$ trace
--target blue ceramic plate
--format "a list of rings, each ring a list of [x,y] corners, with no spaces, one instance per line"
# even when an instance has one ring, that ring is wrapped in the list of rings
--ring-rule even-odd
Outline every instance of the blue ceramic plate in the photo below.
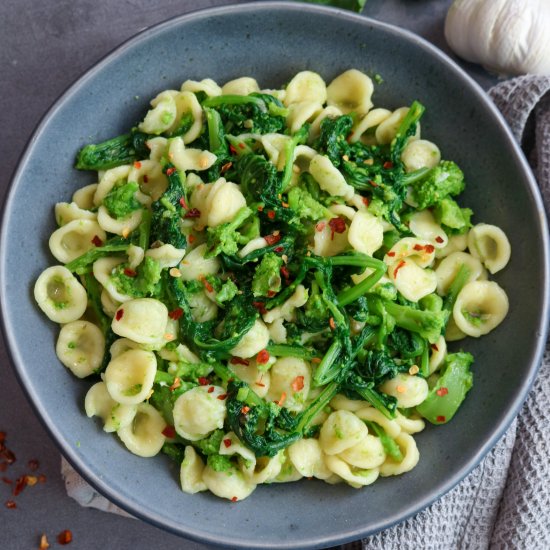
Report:
[[[414,35],[350,13],[303,4],[262,2],[193,13],[146,30],[116,50],[75,83],[47,114],[34,135],[16,173],[5,208],[2,229],[0,275],[5,334],[19,378],[36,411],[66,457],[95,488],[130,513],[180,535],[208,543],[265,548],[307,548],[334,545],[380,530],[414,514],[449,490],[474,467],[497,440],[517,412],[535,376],[544,340],[548,294],[547,232],[542,204],[533,178],[508,129],[484,93],[446,55]],[[427,429],[417,437],[421,458],[418,467],[405,476],[382,479],[362,490],[310,481],[262,486],[247,500],[234,504],[207,494],[187,495],[180,491],[176,470],[163,455],[150,460],[134,456],[83,413],[83,399],[90,382],[75,379],[58,361],[53,350],[58,329],[37,308],[32,298],[33,284],[40,272],[53,262],[46,243],[54,227],[53,204],[68,198],[75,189],[91,181],[90,175],[76,172],[71,165],[80,146],[121,134],[141,117],[149,99],[165,88],[177,88],[184,80],[211,77],[221,83],[244,74],[254,76],[263,87],[280,86],[301,69],[318,71],[327,81],[350,67],[383,77],[374,94],[375,105],[393,108],[419,100],[428,107],[422,122],[423,134],[440,145],[444,158],[454,159],[467,174],[468,187],[463,202],[475,209],[476,220],[500,225],[510,238],[513,252],[510,266],[494,278],[508,291],[511,308],[506,322],[483,340],[466,340],[463,347],[475,354],[475,385],[454,421],[444,427]]]

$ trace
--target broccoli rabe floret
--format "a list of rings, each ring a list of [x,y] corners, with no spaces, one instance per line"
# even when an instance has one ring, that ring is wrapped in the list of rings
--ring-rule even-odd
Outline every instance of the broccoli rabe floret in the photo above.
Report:
[[[115,185],[103,200],[103,204],[111,215],[117,219],[126,217],[133,212],[141,208],[140,202],[136,199],[135,194],[139,190],[139,185],[135,182],[129,182],[121,185]]]
[[[293,187],[288,194],[288,202],[290,206],[297,214],[301,218],[306,218],[315,221],[319,220],[323,218],[328,219],[334,216],[327,208],[312,197],[308,191],[300,187]]]
[[[254,296],[271,296],[280,291],[282,282],[281,277],[280,270],[284,263],[281,257],[273,253],[268,253],[263,256],[261,263],[256,268],[252,281],[252,289]]]
[[[137,298],[156,295],[159,290],[161,275],[161,267],[159,262],[146,255],[143,261],[135,270],[128,267],[127,264],[121,264],[115,268],[111,278],[119,291],[123,294]]]
[[[471,209],[467,208],[462,208],[452,199],[447,197],[435,206],[434,213],[436,220],[453,234],[462,234],[469,230],[472,225],[470,220],[473,213]]]
[[[224,283],[220,289],[216,294],[216,304],[221,305],[229,301],[234,298],[238,291],[238,287],[236,285],[232,280],[229,280]]]
[[[242,236],[238,231],[239,227],[243,224],[252,213],[251,209],[247,207],[243,207],[237,213],[232,221],[224,223],[218,226],[207,228],[207,252],[204,257],[214,257],[221,253],[232,255],[236,254],[238,250],[238,244],[241,242]]]
[[[220,429],[214,431],[207,437],[193,442],[193,446],[199,450],[203,455],[209,456],[214,455],[218,455],[222,439],[224,435],[224,431]]]
[[[440,203],[443,199],[449,196],[455,196],[459,194],[463,191],[465,186],[463,173],[457,165],[451,161],[441,161],[438,165],[430,170],[420,179],[412,184],[412,197],[418,204],[418,209],[421,210]]]

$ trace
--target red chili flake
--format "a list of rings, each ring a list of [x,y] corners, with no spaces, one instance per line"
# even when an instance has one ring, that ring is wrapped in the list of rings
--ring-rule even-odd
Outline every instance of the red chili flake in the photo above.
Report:
[[[260,302],[254,301],[256,302],[252,302],[253,307],[255,307],[259,312],[259,313],[263,315],[267,313],[264,302]]]
[[[274,219],[276,215],[275,211],[271,210],[270,209],[267,213],[268,218],[272,220]]]
[[[149,181],[148,175],[144,174],[146,175],[143,175],[143,181],[144,183],[148,183]]]
[[[103,245],[103,241],[98,237],[100,236],[95,235],[91,241],[96,247],[99,247]]]
[[[188,210],[190,210],[189,209],[184,197],[181,197],[179,201],[180,206],[185,209]]]
[[[207,393],[212,393],[214,391],[214,387],[212,386],[210,386],[207,391]]]
[[[10,509],[14,509],[18,507],[17,506],[15,502],[11,500],[9,500],[5,502],[5,504],[6,508]]]
[[[123,317],[124,313],[124,309],[118,309],[115,315],[115,319],[118,321]]]
[[[65,530],[58,534],[57,539],[58,543],[62,545],[64,545],[69,544],[72,540],[72,532],[69,530]]]
[[[169,388],[170,391],[174,391],[176,389],[181,386],[181,378],[177,377],[174,380],[174,382],[172,384]]]
[[[175,437],[176,436],[176,432],[174,427],[169,425],[167,425],[162,431],[161,433],[166,437],[171,439]]]
[[[396,253],[393,251],[391,251],[386,254],[390,257],[394,257]]]
[[[256,359],[257,364],[263,365],[267,363],[270,359],[270,355],[268,351],[264,349],[257,354]]]
[[[188,210],[184,216],[184,218],[188,219],[191,218],[198,218],[201,216],[201,212],[196,208],[191,208],[193,209]]]
[[[176,308],[168,313],[168,315],[171,319],[176,320],[178,320],[183,314],[183,309],[181,308]]]
[[[326,226],[326,223],[324,222],[318,222],[315,227],[316,231],[319,232],[323,231]]]
[[[282,207],[285,208],[289,208],[289,203],[287,203],[283,201],[284,202],[281,202]]]
[[[245,144],[243,142],[239,142],[238,144],[239,148],[244,149],[245,149]]]
[[[280,268],[280,272],[283,277],[287,280],[290,278],[290,274],[288,268],[285,266],[284,266]]]
[[[346,225],[345,220],[341,217],[335,217],[337,218],[333,218],[328,222],[331,229],[331,241],[334,237],[334,234],[337,233],[341,234],[342,233],[346,230]]]
[[[249,360],[235,356],[231,358],[230,363],[234,365],[240,364],[241,365],[247,366],[250,364]]]
[[[142,165],[141,162],[137,161],[135,161],[133,165],[136,169],[140,169]]]
[[[407,263],[403,260],[400,260],[393,273],[393,277],[396,278],[399,270]]]
[[[208,378],[204,377],[199,377],[198,379],[198,383],[202,386],[208,385],[210,382]]]
[[[41,474],[38,477],[38,482],[41,483],[45,483],[47,479],[46,476],[47,475]]]
[[[276,292],[272,290],[268,290],[267,295],[267,297],[271,297],[270,298],[276,295]]]
[[[438,346],[435,344],[431,344],[431,348],[436,351],[439,351]]]
[[[193,235],[189,235],[187,239],[189,244],[192,244],[195,240],[195,236]]]
[[[446,417],[444,416],[437,416],[436,419],[436,421],[442,423],[446,421]]]
[[[209,283],[203,275],[202,274],[199,278],[200,281],[208,292],[212,293],[214,290],[213,286]]]
[[[417,251],[420,251],[425,249],[426,248],[422,245],[417,243],[417,244],[414,245],[413,249]]]
[[[442,387],[436,391],[437,395],[441,397],[442,397],[448,394],[448,388],[444,387]]]
[[[378,187],[378,184],[373,180],[368,180],[368,182],[371,186],[376,187]]]
[[[35,471],[39,468],[39,464],[38,460],[34,459],[33,459],[28,462],[28,466],[31,471]]]
[[[237,150],[234,146],[230,144],[229,147],[230,152],[233,154],[237,154]]]
[[[258,211],[261,212],[264,210],[264,206],[262,205],[258,205],[257,208]]]
[[[135,277],[137,276],[137,272],[134,270],[129,268],[125,268],[124,271],[123,271],[126,276],[131,277]]]
[[[335,330],[336,327],[335,322],[333,317],[330,317],[329,321],[329,325],[331,329],[331,330]]]
[[[429,244],[428,244],[424,246],[425,251],[430,254],[434,252],[435,248],[433,245]]]
[[[304,385],[304,376],[296,376],[291,385],[292,388],[294,392],[297,392],[303,389]]]
[[[363,197],[362,200],[363,204],[367,207],[368,207],[370,202],[368,197]]]
[[[240,412],[245,415],[250,411],[250,407],[245,405],[245,406],[242,407]]]
[[[444,242],[444,239],[442,237],[438,236],[435,239],[436,242],[440,243],[440,244]]]
[[[282,253],[284,250],[285,249],[281,246],[277,247],[274,250],[275,253]]]
[[[238,498],[235,496],[234,495],[231,499],[232,502],[237,502]]]
[[[281,236],[279,233],[278,235],[270,234],[271,235],[266,235],[264,238],[268,245],[270,246],[274,244],[275,244],[281,240]]]
[[[316,364],[320,364],[321,362],[321,358],[317,357],[315,357],[311,359],[311,362]]]
[[[15,481],[15,486],[12,493],[14,496],[18,496],[24,489],[26,485],[26,476],[21,476]]]
[[[217,399],[220,400],[225,400],[227,398],[227,394],[225,393],[226,394],[221,394],[217,396]]]
[[[230,447],[232,443],[231,439],[227,438],[223,440],[223,442],[226,448],[228,448]]]
[[[6,477],[3,477],[1,478],[4,483],[9,484],[11,485],[13,482],[12,480]]]
[[[281,407],[285,401],[287,396],[286,393],[287,392],[282,392],[280,399],[276,402],[278,406],[280,406]]]
[[[255,384],[256,385],[260,387],[265,387],[265,384],[260,381],[256,381]]]
[[[233,163],[230,161],[222,165],[220,172],[222,173],[222,174],[231,168],[231,167]]]
[[[175,167],[171,167],[166,170],[166,175],[169,176],[173,175],[176,171],[176,169]]]
[[[4,448],[3,448],[0,453],[0,457],[4,459],[6,465],[9,465],[16,461],[16,459],[15,455],[10,449]]]
[[[384,161],[383,168],[385,169],[389,169],[393,168],[393,163],[390,161],[386,161],[385,163]]]

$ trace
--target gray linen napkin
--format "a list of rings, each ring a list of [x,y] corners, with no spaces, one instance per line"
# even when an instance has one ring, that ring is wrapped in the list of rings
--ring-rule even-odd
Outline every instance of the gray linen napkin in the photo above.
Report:
[[[409,520],[358,542],[345,545],[341,549],[388,550],[451,549],[464,550],[491,549],[538,550],[550,549],[550,348],[548,344],[539,375],[521,411],[506,433],[481,463],[455,488],[429,507]],[[501,83],[490,90],[489,94],[506,118],[516,138],[523,146],[540,185],[547,211],[550,212],[550,77],[524,76]],[[64,460],[62,470],[68,494],[82,505],[127,515],[91,488]]]
[[[355,543],[344,545],[342,550],[417,550],[421,549],[470,550],[487,549],[550,550],[550,340],[548,340],[539,376],[519,414],[505,434],[481,463],[458,485],[434,504],[405,522]],[[522,146],[539,183],[547,213],[550,213],[550,78],[527,75],[501,83],[489,90],[489,94],[506,119],[516,139]]]

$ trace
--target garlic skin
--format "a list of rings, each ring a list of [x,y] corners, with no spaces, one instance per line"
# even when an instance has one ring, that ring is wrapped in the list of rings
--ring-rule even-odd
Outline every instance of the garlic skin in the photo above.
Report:
[[[550,1],[544,0],[455,0],[448,10],[445,23],[445,37],[452,50],[465,60],[482,64],[486,69],[504,75],[533,74],[550,75]]]

